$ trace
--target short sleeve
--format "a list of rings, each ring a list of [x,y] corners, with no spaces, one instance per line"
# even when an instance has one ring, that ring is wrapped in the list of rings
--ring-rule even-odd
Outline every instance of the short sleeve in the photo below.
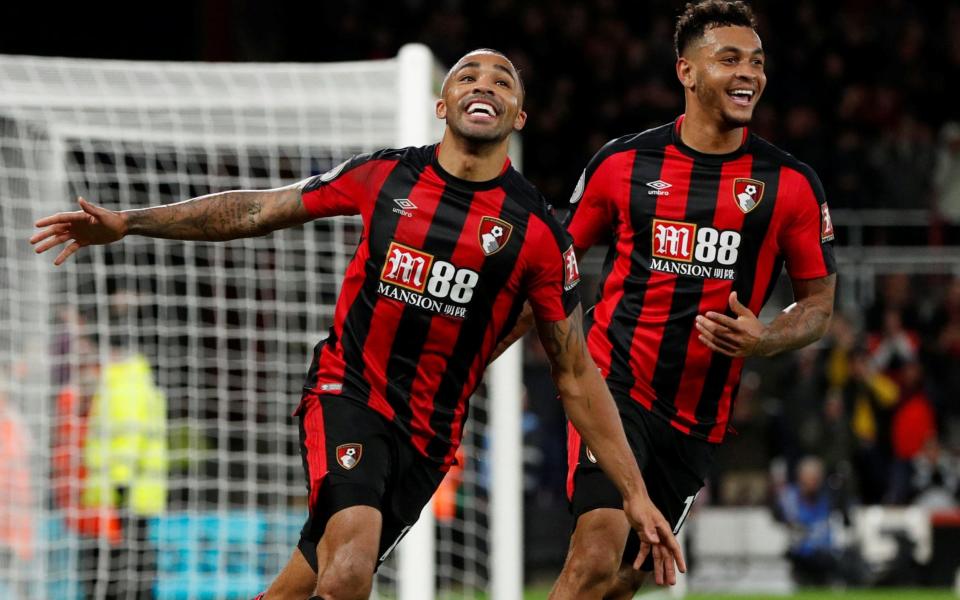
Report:
[[[580,275],[572,241],[556,221],[547,224],[537,219],[531,219],[531,229],[535,229],[525,249],[529,254],[527,258],[529,272],[526,277],[528,299],[538,321],[552,322],[565,320],[580,303],[579,291]]]
[[[372,193],[365,184],[373,154],[361,154],[353,157],[335,166],[325,173],[310,178],[303,187],[302,200],[304,206],[312,217],[317,218],[341,215],[353,215],[360,214],[364,206],[371,201],[369,197]]]
[[[570,200],[569,211],[564,223],[577,248],[585,250],[608,238],[613,230],[616,218],[615,200],[610,190],[611,165],[614,161],[607,160],[611,155],[605,146],[590,162],[581,175]]]
[[[807,166],[798,175],[793,197],[789,201],[790,211],[780,238],[780,246],[784,255],[787,271],[792,279],[812,279],[824,277],[836,272],[836,266],[833,250],[834,231],[823,188],[817,175]]]

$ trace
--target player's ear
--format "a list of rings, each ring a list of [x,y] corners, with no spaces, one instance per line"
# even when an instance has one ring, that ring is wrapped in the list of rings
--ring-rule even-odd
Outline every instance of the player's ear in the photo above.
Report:
[[[682,56],[678,58],[676,65],[676,70],[677,76],[683,87],[692,90],[694,86],[695,79],[694,74],[694,65],[686,58]]]
[[[447,110],[445,102],[443,99],[437,99],[435,106],[435,113],[437,118],[441,120],[446,119]]]
[[[517,114],[514,123],[513,129],[516,131],[522,130],[525,124],[527,117],[527,113],[521,109]]]

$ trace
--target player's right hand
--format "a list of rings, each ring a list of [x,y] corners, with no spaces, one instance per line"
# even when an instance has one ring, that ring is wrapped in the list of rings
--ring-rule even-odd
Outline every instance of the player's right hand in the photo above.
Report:
[[[79,196],[78,201],[81,210],[54,214],[37,220],[34,226],[44,228],[32,236],[29,241],[35,246],[34,250],[38,254],[72,240],[59,254],[54,260],[54,264],[59,266],[78,250],[84,246],[108,244],[123,238],[126,232],[125,218],[118,212],[108,210],[90,203]]]
[[[681,547],[675,537],[669,524],[648,496],[638,499],[624,501],[624,511],[630,523],[640,538],[640,551],[634,563],[634,569],[640,568],[648,554],[652,554],[654,566],[653,571],[657,585],[674,585],[676,581],[676,569],[685,574],[686,567]]]

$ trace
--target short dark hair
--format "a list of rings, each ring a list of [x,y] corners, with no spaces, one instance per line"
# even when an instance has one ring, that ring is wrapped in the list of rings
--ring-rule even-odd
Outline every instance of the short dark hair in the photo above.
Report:
[[[453,73],[454,68],[468,55],[480,53],[491,54],[499,56],[506,60],[511,66],[517,78],[517,83],[519,87],[521,102],[525,99],[525,87],[520,70],[512,61],[508,56],[499,50],[487,47],[480,47],[466,53],[452,65],[443,79],[442,88],[445,87],[448,80]]]
[[[741,0],[732,1],[726,0],[702,0],[696,3],[687,3],[684,10],[677,19],[674,36],[675,49],[678,59],[684,53],[692,41],[704,35],[707,30],[717,27],[732,26],[741,26],[756,29],[757,25],[756,18],[751,8]]]

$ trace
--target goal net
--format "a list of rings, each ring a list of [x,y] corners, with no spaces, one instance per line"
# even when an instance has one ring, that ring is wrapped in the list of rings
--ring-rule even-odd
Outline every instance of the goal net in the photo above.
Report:
[[[294,411],[313,346],[329,329],[342,274],[362,231],[358,219],[329,219],[259,238],[215,244],[132,238],[111,246],[84,249],[59,269],[52,266],[53,253],[36,257],[27,243],[37,217],[71,208],[77,194],[111,209],[139,208],[228,189],[276,187],[324,171],[355,154],[385,147],[428,143],[439,138],[442,124],[432,118],[432,105],[442,73],[424,47],[406,47],[396,59],[332,64],[233,64],[153,63],[0,56],[0,365],[0,596],[7,598],[100,598],[152,588],[159,598],[249,598],[263,589],[291,555],[305,515],[305,492]],[[473,399],[472,420],[465,439],[463,467],[443,487],[423,525],[378,572],[376,594],[385,598],[472,597],[488,590],[497,568],[490,563],[491,544],[520,548],[520,528],[494,542],[488,517],[491,475],[486,398]],[[97,478],[117,475],[101,458],[129,450],[128,468],[152,475],[126,480],[120,495],[95,493]],[[103,387],[115,379],[132,379],[144,363],[150,374],[130,393],[136,402],[110,403]],[[519,493],[511,512],[521,512]]]

